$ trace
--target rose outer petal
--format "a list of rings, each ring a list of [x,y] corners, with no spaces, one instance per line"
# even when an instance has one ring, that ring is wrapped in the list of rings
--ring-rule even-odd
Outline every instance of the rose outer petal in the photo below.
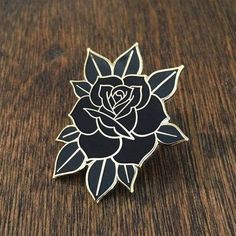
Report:
[[[70,115],[72,118],[77,127],[81,132],[86,134],[90,134],[96,131],[97,130],[96,119],[95,119],[88,114],[84,109],[85,108],[90,108],[97,109],[91,102],[88,96],[84,97],[82,97],[77,103],[70,114]]]
[[[81,134],[79,138],[79,145],[83,151],[84,151],[89,159],[101,158],[105,158],[111,156],[113,156],[118,150],[120,148],[121,140],[117,138],[117,139],[105,137],[99,130],[95,134],[91,135],[87,135]]]
[[[148,103],[143,109],[139,110],[138,111],[138,121],[134,131],[137,135],[143,135],[150,134],[156,131],[157,129],[160,125],[163,120],[167,117],[164,110],[162,103],[160,101],[156,96],[152,95]]]
[[[154,134],[144,137],[140,137],[134,136],[135,140],[123,139],[123,143],[121,149],[113,158],[119,163],[125,163],[136,164],[140,165],[144,160],[147,156],[148,156],[154,151],[157,144],[155,134]]]
[[[118,77],[114,76],[111,76],[107,77],[98,77],[97,81],[95,83],[92,88],[90,95],[91,100],[95,105],[100,106],[102,105],[101,97],[99,95],[99,90],[101,85],[109,85],[113,87],[123,84],[122,80]]]

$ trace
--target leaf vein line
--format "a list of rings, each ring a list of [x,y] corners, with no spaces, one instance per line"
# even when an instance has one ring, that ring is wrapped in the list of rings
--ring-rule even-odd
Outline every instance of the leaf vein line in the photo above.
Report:
[[[128,58],[126,66],[122,74],[122,78],[126,73],[128,68],[133,54],[135,52],[132,50]]]
[[[74,134],[80,131],[77,130],[68,134],[63,135],[62,138],[64,138]]]
[[[128,177],[127,167],[124,165],[125,172],[128,184],[129,182],[130,184],[129,175]]]
[[[106,161],[105,159],[102,164],[101,171],[99,178],[99,179],[96,191],[96,196],[98,196],[99,192],[102,179],[105,167]]]
[[[173,72],[165,79],[152,91],[155,92],[157,90],[165,83],[174,75],[178,72],[175,72],[177,71]]]
[[[88,91],[81,87],[82,86],[76,85],[76,87],[77,87],[88,94]]]
[[[76,154],[79,150],[78,148],[71,156],[69,159],[68,157],[68,160],[56,171],[58,172],[72,159]]]
[[[176,135],[170,134],[163,132],[157,131],[157,133],[162,134],[168,136],[175,137],[179,137]]]
[[[92,54],[91,56],[92,60],[97,71],[100,77],[101,75],[102,77],[102,75],[99,69],[93,56]]]

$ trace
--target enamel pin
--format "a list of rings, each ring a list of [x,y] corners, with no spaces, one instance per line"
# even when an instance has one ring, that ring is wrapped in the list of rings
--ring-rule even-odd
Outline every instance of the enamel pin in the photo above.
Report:
[[[171,97],[176,90],[179,76],[184,66],[156,71],[148,76],[142,74],[143,64],[138,45],[136,42],[132,47],[122,54],[112,63],[106,58],[88,49],[87,56],[84,67],[84,80],[77,80],[71,81],[75,95],[77,96],[78,100],[69,115],[73,123],[65,127],[58,136],[56,140],[66,143],[59,152],[56,159],[54,173],[54,178],[75,173],[87,167],[86,174],[86,183],[88,191],[97,202],[112,189],[119,182],[126,186],[132,193],[134,190],[134,183],[139,169],[146,160],[156,149],[159,144],[166,144],[168,145],[189,140],[175,124],[170,123],[170,119],[165,108],[165,101]]]

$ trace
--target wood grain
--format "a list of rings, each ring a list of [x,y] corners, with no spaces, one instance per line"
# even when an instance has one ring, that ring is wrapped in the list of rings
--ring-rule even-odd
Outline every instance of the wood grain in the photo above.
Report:
[[[1,136],[0,157],[0,235],[159,235],[236,235],[236,230],[236,105],[236,53],[235,49],[236,33],[236,2],[232,0],[141,0],[99,0],[72,0],[2,1],[0,5],[0,105],[1,114],[0,131]],[[86,55],[86,48],[89,47],[113,60],[138,40],[144,60],[144,72],[148,74],[155,70],[178,66],[184,63],[185,69],[181,76],[177,92],[167,107],[173,122],[179,125],[190,138],[190,142],[171,147],[160,147],[140,171],[135,186],[135,191],[132,195],[121,184],[97,205],[86,190],[83,172],[78,175],[52,180],[55,157],[62,144],[53,141],[64,126],[70,124],[68,114],[76,100],[68,80],[83,78],[83,65]]]

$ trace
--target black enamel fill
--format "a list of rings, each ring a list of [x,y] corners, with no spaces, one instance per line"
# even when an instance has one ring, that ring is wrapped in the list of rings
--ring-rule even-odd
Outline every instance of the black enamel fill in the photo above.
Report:
[[[123,82],[122,81],[120,78],[113,76],[109,76],[111,77],[99,77],[94,85],[93,85],[90,96],[92,101],[95,105],[100,106],[102,105],[102,100],[100,96],[101,86],[109,86],[114,87],[120,85],[122,85]]]
[[[101,57],[90,52],[85,66],[85,74],[88,81],[93,84],[96,80],[99,75],[105,76],[107,75],[111,75],[111,69],[109,63]],[[96,67],[95,65],[96,62]],[[99,73],[98,71],[99,69]]]
[[[60,152],[57,159],[56,168],[56,173],[54,174],[59,174],[69,172],[76,171],[82,164],[85,158],[83,154],[78,147],[77,142],[73,142],[65,145]]]
[[[128,187],[130,187],[132,183],[133,179],[135,176],[135,168],[137,168],[132,165],[119,165],[118,170],[118,174],[120,181]]]
[[[103,135],[98,131],[94,134],[89,136],[81,134],[79,141],[81,147],[85,152],[89,158],[98,158],[107,157],[115,153],[118,149],[120,145],[120,140],[118,139],[113,139],[106,137]]]
[[[71,81],[75,93],[78,99],[69,116],[74,123],[62,130],[57,140],[66,143],[57,156],[54,173],[54,177],[75,173],[87,166],[86,181],[87,188],[97,202],[109,191],[113,188],[118,181],[124,185],[132,192],[138,169],[160,143],[171,144],[182,141],[187,140],[187,138],[178,127],[173,124],[168,123],[169,118],[165,110],[164,101],[171,97],[176,88],[178,77],[183,66],[155,72],[148,77],[141,74],[143,65],[137,43],[115,60],[112,65],[107,59],[89,49],[84,69],[85,80]]]
[[[131,87],[135,87],[135,86],[140,88],[141,93],[140,94],[141,98],[141,102],[138,104],[137,108],[140,108],[144,106],[147,102],[150,96],[150,89],[146,81],[144,76],[128,76],[124,78],[124,84]]]
[[[79,132],[76,127],[71,125],[72,126],[69,126],[63,129],[59,136],[58,136],[57,140],[65,142],[70,142],[77,138],[79,134]]]
[[[113,157],[117,162],[122,163],[130,163],[139,164],[142,159],[152,150],[155,145],[155,140],[156,142],[155,135],[153,134],[146,137],[136,137],[134,136],[135,139],[133,140],[127,139],[123,139],[123,144],[121,150]]]
[[[129,50],[122,56],[118,59],[115,65],[114,72],[114,74],[120,76],[124,76],[128,74],[135,74],[139,71],[140,63],[136,47],[134,47]]]
[[[138,121],[134,131],[138,134],[146,134],[154,132],[159,126],[161,123],[166,117],[166,115],[163,109],[163,107],[159,99],[155,96],[151,96],[151,98],[148,103],[143,109],[139,110],[138,111]]]
[[[73,81],[72,83],[74,87],[76,95],[79,97],[81,97],[89,94],[90,92],[91,86],[88,82],[84,81]]]
[[[91,166],[88,171],[87,176],[87,180],[89,188],[91,192],[95,198],[96,199],[98,198],[110,188],[114,182],[116,177],[116,168],[114,162],[110,159],[107,159],[103,160],[98,160],[91,164]]]
[[[84,133],[88,134],[92,133],[97,130],[97,127],[96,120],[87,113],[84,109],[85,108],[96,109],[96,108],[90,101],[89,97],[84,97],[79,100],[74,108],[71,113],[72,119],[73,117],[74,122],[80,131]]]
[[[101,121],[102,120],[98,119],[98,125],[102,133],[106,134],[104,135],[108,135],[108,136],[113,138],[114,136],[114,138],[118,136],[118,135],[115,131],[115,130],[105,126],[104,125]]]
[[[108,115],[101,113],[101,112],[94,109],[86,109],[86,110],[91,116],[92,117],[96,119],[100,119],[101,121],[106,127],[115,128],[116,131],[121,135],[129,137],[130,134],[129,133],[121,124],[111,117],[108,116]]]
[[[133,108],[128,115],[123,117],[119,119],[116,120],[123,125],[126,129],[130,131],[131,130],[134,128],[136,120],[136,113],[134,108]]]
[[[185,139],[180,131],[177,127],[170,124],[166,125],[164,125],[159,128],[157,134],[157,138],[163,143],[167,144],[171,144],[182,141]]]
[[[163,71],[157,72],[152,75],[148,81],[152,89],[152,91],[161,98],[164,98],[169,96],[173,90],[176,82],[178,69],[172,69],[174,70]]]

